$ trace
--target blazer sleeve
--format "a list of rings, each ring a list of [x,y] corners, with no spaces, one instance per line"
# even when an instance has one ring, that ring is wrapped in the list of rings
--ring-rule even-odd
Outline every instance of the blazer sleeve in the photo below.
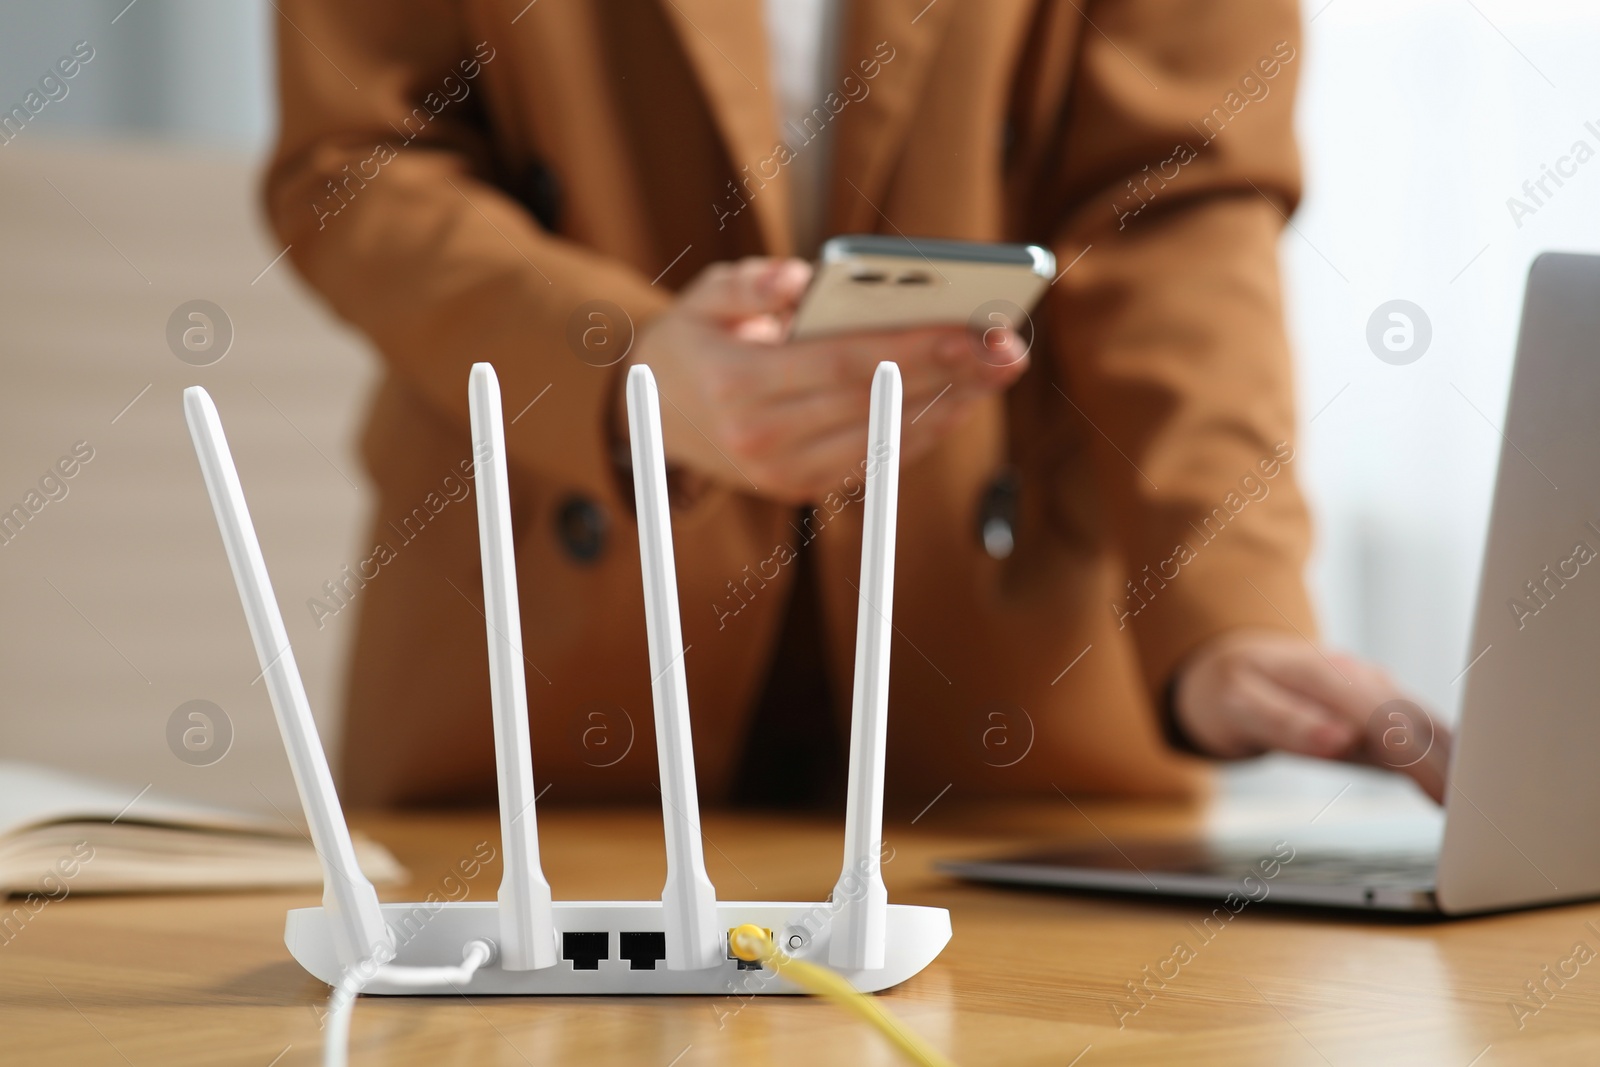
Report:
[[[493,362],[500,379],[509,421],[517,410],[539,396],[537,416],[507,427],[509,461],[608,498],[617,489],[608,433],[620,371],[577,356],[570,336],[578,309],[598,294],[621,308],[636,327],[667,304],[672,294],[653,288],[636,270],[542,229],[533,212],[496,185],[485,100],[495,49],[470,31],[461,4],[444,0],[281,0],[276,4],[281,129],[263,189],[269,221],[299,271],[339,314],[370,337],[399,381],[432,408],[466,427],[467,368],[475,361]],[[625,323],[597,318],[593,323],[625,340]]]
[[[1076,72],[1065,98],[1055,162],[1046,167],[1044,197],[1060,274],[1045,304],[1048,367],[1056,378],[1062,419],[1082,420],[1122,568],[1109,610],[1132,635],[1151,694],[1160,697],[1184,656],[1212,636],[1237,627],[1270,627],[1315,637],[1313,615],[1302,576],[1311,528],[1295,475],[1293,386],[1275,246],[1301,191],[1291,101],[1301,59],[1297,8],[1292,0],[1229,0],[1178,5],[1162,0],[1109,0],[1080,6]]]

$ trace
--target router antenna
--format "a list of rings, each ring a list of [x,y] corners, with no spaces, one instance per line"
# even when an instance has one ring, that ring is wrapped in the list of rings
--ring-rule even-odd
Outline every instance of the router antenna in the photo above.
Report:
[[[323,904],[339,960],[346,968],[365,961],[384,963],[394,955],[394,939],[385,924],[375,889],[361,871],[270,580],[233,460],[214,404],[203,387],[186,388],[183,398],[187,422],[248,622],[253,641],[324,877]]]
[[[626,386],[657,745],[667,853],[667,878],[662,897],[668,970],[699,970],[721,965],[725,955],[715,893],[704,864],[685,675],[682,640],[658,395],[654,377],[648,366],[636,365],[629,369]]]
[[[503,877],[498,892],[501,965],[504,970],[521,971],[551,967],[558,961],[551,891],[540,865],[521,627],[517,593],[501,396],[497,377],[491,363],[476,363],[470,372],[469,395],[485,605],[503,853]]]
[[[844,861],[832,898],[835,909],[828,960],[835,968],[848,970],[879,969],[885,965],[887,910],[887,891],[880,871],[894,564],[903,389],[897,365],[891,362],[879,363],[871,385],[863,538],[857,624]]]

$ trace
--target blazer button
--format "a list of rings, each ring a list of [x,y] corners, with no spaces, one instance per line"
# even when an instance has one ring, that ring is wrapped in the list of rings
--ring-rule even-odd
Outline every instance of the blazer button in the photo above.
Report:
[[[1019,482],[1014,472],[1007,470],[996,477],[985,492],[979,507],[978,524],[979,539],[986,553],[995,560],[1004,560],[1014,552]]]
[[[556,515],[557,532],[562,544],[572,558],[581,563],[590,563],[603,552],[608,534],[608,521],[605,511],[597,504],[584,496],[574,496],[565,500],[558,509]]]
[[[508,191],[531,213],[544,229],[553,233],[558,232],[563,214],[563,195],[559,180],[553,171],[541,162],[535,161],[526,170],[512,178],[508,184]]]

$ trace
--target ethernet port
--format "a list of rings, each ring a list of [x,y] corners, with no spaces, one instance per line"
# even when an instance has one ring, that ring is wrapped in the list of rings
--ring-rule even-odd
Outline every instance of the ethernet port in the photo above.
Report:
[[[665,936],[663,932],[620,932],[619,937],[619,957],[628,960],[632,970],[655,970],[658,963],[666,958],[665,943]]]
[[[608,942],[608,932],[564,932],[562,936],[563,942],[563,958],[571,962],[574,970],[598,970],[599,960],[609,959]]]
[[[737,970],[743,971],[752,970],[760,970],[763,965],[759,960],[747,960],[739,959],[732,950],[732,936],[735,931],[731,928],[728,932],[728,944],[727,959],[735,961],[737,966]],[[769,941],[773,935],[771,929],[762,928]]]

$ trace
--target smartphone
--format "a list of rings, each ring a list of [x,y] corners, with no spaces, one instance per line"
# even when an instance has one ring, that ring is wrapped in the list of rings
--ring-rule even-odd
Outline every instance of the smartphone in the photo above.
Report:
[[[789,338],[799,340],[841,333],[965,323],[980,331],[1000,323],[1017,330],[1055,276],[1055,257],[1042,246],[867,235],[848,235],[830,238],[822,248],[815,274],[792,321]]]

